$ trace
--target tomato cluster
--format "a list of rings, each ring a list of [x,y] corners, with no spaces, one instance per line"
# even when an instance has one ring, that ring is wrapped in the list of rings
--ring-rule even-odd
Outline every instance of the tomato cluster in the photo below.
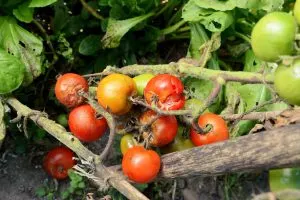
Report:
[[[300,44],[296,39],[297,30],[300,23],[300,1],[297,0],[294,6],[293,14],[282,12],[273,12],[266,15],[257,22],[253,29],[251,37],[251,45],[256,57],[267,62],[281,62],[282,56],[293,56],[289,62],[284,62],[280,63],[275,72],[274,86],[277,94],[287,102],[294,105],[300,105],[300,90],[298,89],[300,85],[300,60],[296,55],[296,47]]]
[[[211,129],[206,133],[199,133],[191,127],[190,131],[183,131],[183,127],[179,123],[179,119],[172,115],[161,115],[150,109],[146,110],[140,108],[141,113],[137,123],[139,128],[134,131],[133,134],[127,134],[122,137],[120,145],[123,156],[122,166],[124,174],[137,183],[146,183],[154,180],[159,172],[161,162],[159,154],[153,150],[148,150],[152,147],[158,147],[163,153],[184,150],[195,146],[199,146],[228,139],[229,135],[225,121],[217,115],[205,111],[204,115],[199,117],[198,126],[203,129],[211,125]],[[132,78],[126,75],[116,73],[107,76],[99,81],[96,92],[96,97],[99,104],[110,113],[116,116],[127,115],[132,108],[135,98],[144,98],[146,104],[157,109],[164,111],[178,110],[183,108],[191,110],[195,113],[193,106],[203,104],[194,99],[186,99],[184,92],[184,86],[182,82],[178,77],[168,74],[161,74],[157,75],[149,74],[142,74]],[[72,109],[68,118],[68,125],[72,133],[80,140],[86,142],[96,141],[103,135],[107,128],[107,121],[102,117],[97,115],[95,111],[89,104],[85,104],[83,96],[80,92],[88,92],[88,87],[84,78],[78,75],[69,73],[59,77],[55,87],[55,92],[58,100],[66,106]]]

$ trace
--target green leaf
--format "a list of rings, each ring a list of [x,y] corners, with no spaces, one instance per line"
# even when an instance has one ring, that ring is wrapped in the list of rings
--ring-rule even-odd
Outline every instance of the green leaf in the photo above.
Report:
[[[1,81],[0,90],[0,94],[4,94],[9,93],[15,90],[21,85],[24,78],[24,74],[25,68],[24,64],[16,57],[7,53],[7,52],[2,49],[0,49],[0,77]]]
[[[15,9],[13,11],[14,16],[19,20],[26,23],[30,23],[33,19],[34,8],[27,7],[29,6],[29,1],[27,1],[21,4]]]
[[[209,39],[205,31],[200,23],[190,23],[191,33],[190,45],[189,46],[188,55],[186,56],[196,59],[201,59],[200,48],[205,42],[207,42]]]
[[[214,87],[214,86],[213,82],[208,80],[203,80],[189,77],[184,80],[184,84],[191,98],[194,98],[198,99],[203,102],[207,99],[211,92]],[[219,97],[217,99],[209,108],[210,111],[215,113],[216,112],[219,110],[219,107],[222,99],[220,94]]]
[[[240,8],[263,10],[264,10],[269,12],[275,10],[280,10],[284,4],[284,0],[229,0],[225,1],[213,0],[200,0],[202,1],[194,0],[190,0],[194,2],[195,2],[196,5],[202,8],[208,9],[212,9],[220,11],[223,11],[232,10],[237,7]]]
[[[84,189],[86,186],[84,182],[79,182],[77,186],[79,187],[77,188]]]
[[[56,2],[58,0],[32,0],[30,4],[29,3],[29,7],[45,7],[52,4]]]
[[[261,70],[263,65],[262,62],[262,61],[255,57],[254,53],[252,49],[248,49],[250,50],[247,50],[245,54],[244,71],[255,72],[257,72]]]
[[[144,15],[128,19],[124,20],[116,20],[112,18],[109,19],[108,24],[107,31],[105,35],[102,39],[103,44],[104,48],[115,48],[119,46],[122,38],[128,31],[139,23],[145,20],[153,15],[153,13],[149,13],[149,14]]]
[[[62,196],[60,197],[64,200],[69,198],[68,197],[70,196],[70,193],[67,191],[63,191],[60,196]]]
[[[23,83],[25,85],[29,84],[36,78],[41,74],[42,70],[41,59],[41,55],[43,48],[42,41],[31,33],[19,26],[14,18],[10,17],[0,17],[0,48],[2,48],[11,54],[21,59],[25,66],[25,75]]]
[[[148,188],[148,184],[134,184],[134,187],[138,189],[138,190],[142,192],[146,189]]]
[[[233,22],[233,17],[231,13],[229,12],[216,12],[208,16],[202,18],[200,21],[205,27],[208,30],[212,32],[221,32],[228,28]]]
[[[36,189],[35,194],[40,198],[44,197],[47,193],[47,191],[45,187],[40,187]]]
[[[101,44],[100,40],[100,36],[98,35],[90,35],[86,37],[81,41],[81,42],[79,46],[79,53],[80,53],[84,55],[93,55],[95,53],[99,50],[100,50]]]

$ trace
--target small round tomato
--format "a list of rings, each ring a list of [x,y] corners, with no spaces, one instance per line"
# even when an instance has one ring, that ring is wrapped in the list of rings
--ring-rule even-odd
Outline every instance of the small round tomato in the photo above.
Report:
[[[133,135],[131,134],[127,134],[125,135],[121,138],[120,146],[121,150],[121,151],[123,155],[126,153],[129,148],[133,148],[132,147],[137,145],[137,141],[135,140]]]
[[[154,151],[152,150],[146,150],[144,147],[140,146],[135,146],[131,148],[125,153],[125,154],[122,161],[122,168],[124,175],[128,176],[129,179],[138,183],[147,183],[152,181],[157,177],[158,171],[159,173],[161,163],[159,155]]]
[[[100,81],[97,90],[97,96],[99,104],[104,108],[108,110],[112,113],[114,114],[121,115],[126,113],[131,109],[132,105],[131,101],[129,99],[130,96],[133,96],[137,94],[137,91],[135,83],[133,79],[128,76],[121,74],[111,74],[104,78]]]
[[[253,29],[251,37],[251,43],[255,56],[264,61],[270,62],[274,62],[278,60],[280,55],[289,55],[293,53],[294,47],[294,41],[297,28],[295,20],[293,16],[287,13],[281,12],[273,12],[266,15],[257,22]]]
[[[54,178],[59,179],[59,180],[64,179],[68,177],[68,170],[72,168],[76,163],[73,159],[73,157],[75,157],[74,153],[69,149],[65,147],[57,147],[48,152],[44,159],[43,163],[43,167],[46,172]]]
[[[135,81],[137,88],[137,92],[139,96],[143,96],[144,92],[144,90],[147,84],[154,76],[153,74],[143,74],[139,75],[133,78],[134,82]]]
[[[300,89],[299,91],[300,83],[300,59],[296,59],[288,66],[281,64],[277,67],[276,72],[275,70],[274,83],[275,89],[279,96],[284,99],[289,103],[295,105],[300,105]]]
[[[176,137],[175,138],[171,143],[165,146],[161,149],[163,153],[169,153],[179,151],[185,150],[190,148],[194,147],[194,145],[190,139],[183,136],[184,132],[184,127],[180,126],[179,126]]]
[[[181,109],[184,105],[185,101],[185,97],[183,93],[184,89],[184,86],[179,78],[169,74],[160,74],[151,79],[146,86],[145,90],[144,91],[144,96],[148,104],[156,103],[156,105],[160,108],[164,110],[176,110]]]
[[[190,131],[190,136],[192,141],[195,146],[199,146],[217,142],[220,141],[226,140],[229,138],[229,134],[228,129],[226,123],[223,119],[223,118],[215,114],[211,113],[205,113],[198,118],[198,125],[204,130],[207,126],[211,125],[211,129],[208,133],[202,134],[198,133],[195,129],[191,128]]]
[[[176,135],[178,128],[178,124],[175,116],[161,116],[155,121],[150,125],[151,129],[149,130],[144,130],[143,135],[144,139],[149,138],[150,133],[151,135],[150,140],[150,144],[153,146],[157,147],[161,147],[168,144],[173,141],[176,136]],[[157,115],[154,111],[150,110],[148,110],[141,115],[140,120],[141,125],[143,125],[147,124],[152,121],[152,119],[156,117]]]
[[[61,114],[59,115],[58,115],[56,119],[58,123],[64,127],[67,127],[68,125],[68,118],[67,114]]]
[[[295,4],[294,5],[294,11],[293,12],[295,17],[298,24],[300,24],[300,0],[296,0]]]
[[[63,75],[58,78],[55,87],[55,94],[59,102],[69,108],[75,107],[83,103],[84,99],[85,98],[79,95],[78,96],[78,92],[81,90],[84,92],[88,92],[89,86],[88,87],[88,82],[81,76],[77,74],[72,73],[68,73]]]
[[[97,118],[95,110],[89,105],[87,103],[86,105],[82,105],[72,110],[69,115],[69,119],[68,121],[71,132],[79,139],[85,142],[90,142],[98,140],[105,132],[108,126],[106,121],[105,118],[101,117],[102,118]]]

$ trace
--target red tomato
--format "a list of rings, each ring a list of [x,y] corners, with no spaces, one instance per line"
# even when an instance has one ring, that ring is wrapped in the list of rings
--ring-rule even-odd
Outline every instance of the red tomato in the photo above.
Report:
[[[138,183],[147,183],[153,181],[156,177],[160,169],[161,162],[159,156],[155,151],[151,150],[146,150],[144,147],[140,146],[135,146],[129,149],[128,149],[123,158],[122,163],[122,168],[123,172],[129,179],[134,181]]]
[[[183,93],[184,89],[184,85],[182,84],[181,80],[174,76],[169,74],[162,74],[156,76],[149,81],[144,91],[144,96],[147,102],[150,106],[152,102],[157,102],[157,106],[162,109],[165,110],[176,110],[180,109],[184,106],[185,100],[184,94]]]
[[[73,159],[73,157],[75,157],[74,153],[69,149],[66,147],[57,147],[48,152],[48,153],[45,157],[43,163],[43,167],[46,172],[54,178],[59,180],[64,179],[68,177],[68,170],[72,168],[76,163]]]
[[[143,133],[143,138],[148,138],[150,133],[151,134],[150,143],[152,146],[161,147],[168,144],[172,142],[176,136],[178,128],[178,124],[175,116],[160,116],[156,121],[152,123],[150,132],[148,130]],[[152,119],[156,117],[156,113],[152,110],[148,110],[141,115],[140,119],[140,123],[143,125],[147,124],[147,123],[151,122]]]
[[[190,133],[190,137],[192,141],[195,146],[199,146],[208,144],[220,141],[226,140],[229,138],[229,134],[228,129],[226,123],[223,119],[223,118],[215,114],[211,113],[205,113],[198,118],[198,125],[203,129],[209,125],[213,126],[212,127],[212,128],[209,132],[205,134],[201,134],[197,133],[197,131],[192,128],[191,127]]]
[[[66,106],[70,108],[75,107],[83,103],[84,99],[83,97],[78,95],[79,90],[83,90],[84,92],[88,92],[89,86],[88,87],[88,82],[81,76],[77,74],[72,73],[68,73],[59,77],[56,83],[55,88],[55,94],[59,102]]]
[[[86,142],[91,142],[99,139],[105,132],[108,126],[105,118],[98,118],[96,117],[96,113],[95,111],[90,105],[86,104],[87,105],[82,105],[73,109],[70,113],[68,121],[69,127],[72,133],[79,139]]]

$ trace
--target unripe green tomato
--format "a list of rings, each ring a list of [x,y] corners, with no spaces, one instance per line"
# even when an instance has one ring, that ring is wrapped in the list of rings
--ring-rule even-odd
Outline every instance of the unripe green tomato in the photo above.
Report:
[[[300,0],[296,0],[294,7],[294,15],[298,24],[300,25]]]
[[[300,168],[286,168],[284,169],[280,169],[270,170],[269,173],[269,178],[270,190],[273,192],[275,192],[286,189],[300,189]]]
[[[134,82],[135,81],[137,88],[138,94],[139,96],[143,96],[144,90],[147,84],[154,76],[153,74],[142,74],[140,75],[139,75],[133,78]]]
[[[68,127],[68,118],[67,114],[61,114],[57,116],[56,121],[61,125],[64,127]]]
[[[124,135],[121,139],[120,145],[121,151],[123,155],[126,153],[129,148],[133,148],[132,147],[137,145],[137,141],[134,138],[132,134],[128,134]]]
[[[194,98],[186,100],[184,107],[184,109],[191,110],[193,114],[193,115],[197,115],[200,111],[204,105],[204,104],[201,100]],[[206,113],[210,111],[207,109],[202,113]]]
[[[278,67],[275,72],[274,83],[275,89],[279,96],[285,100],[289,103],[293,105],[300,105],[300,59],[295,59],[292,64],[288,66],[281,64]]]
[[[289,55],[293,53],[294,49],[294,41],[297,28],[295,18],[291,15],[287,13],[283,12],[273,12],[266,15],[257,22],[252,31],[251,38],[251,42],[252,48],[256,57],[264,61],[270,62],[274,62],[278,60],[280,55]]]
[[[164,154],[173,152],[185,150],[190,148],[194,147],[194,146],[191,140],[188,138],[183,137],[183,135],[184,127],[180,126],[178,128],[177,134],[175,138],[172,143],[168,144],[168,145],[161,148],[162,152]]]

